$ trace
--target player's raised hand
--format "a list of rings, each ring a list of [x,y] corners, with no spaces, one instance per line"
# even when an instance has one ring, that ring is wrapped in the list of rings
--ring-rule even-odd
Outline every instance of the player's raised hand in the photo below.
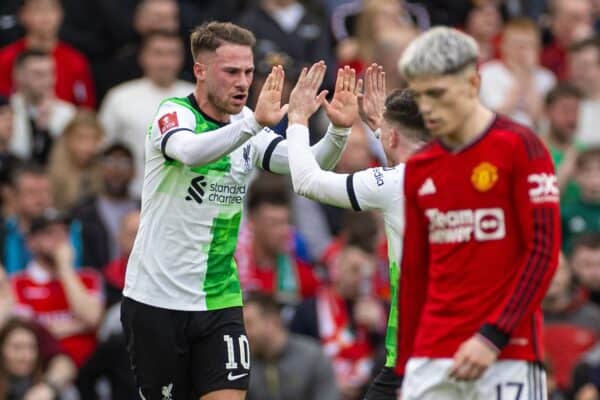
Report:
[[[254,114],[257,122],[263,126],[269,126],[276,125],[283,118],[287,111],[288,105],[281,106],[282,95],[285,79],[285,74],[282,66],[274,66],[263,85],[257,101]]]
[[[367,124],[372,131],[376,131],[380,127],[385,106],[386,91],[385,74],[382,67],[374,63],[366,69],[364,80],[364,93],[358,93],[359,114],[362,121]]]
[[[347,66],[338,70],[334,95],[331,102],[324,101],[325,110],[330,120],[334,126],[346,128],[350,128],[354,123],[358,115],[358,101],[357,97],[358,93],[362,91],[362,80],[356,81],[356,74],[355,70]]]
[[[477,335],[474,336],[462,343],[454,356],[454,362],[450,371],[450,377],[462,380],[474,380],[479,378],[491,364],[495,362],[499,352]]]
[[[301,73],[295,86],[290,95],[288,117],[290,125],[295,123],[304,125],[308,125],[308,120],[318,109],[323,103],[328,92],[325,90],[316,95],[322,83],[325,74],[326,66],[322,60],[312,65],[310,69],[304,68]]]

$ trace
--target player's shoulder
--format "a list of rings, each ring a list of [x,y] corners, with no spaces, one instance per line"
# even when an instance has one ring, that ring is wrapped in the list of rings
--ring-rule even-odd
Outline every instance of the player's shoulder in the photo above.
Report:
[[[504,116],[498,115],[493,124],[490,133],[491,138],[497,140],[501,140],[509,143],[508,151],[512,151],[524,149],[530,159],[544,158],[547,154],[546,147],[538,135],[530,128]]]
[[[427,143],[413,153],[409,158],[404,166],[406,167],[410,165],[416,164],[438,157],[441,149],[439,143],[437,139],[432,139]]]

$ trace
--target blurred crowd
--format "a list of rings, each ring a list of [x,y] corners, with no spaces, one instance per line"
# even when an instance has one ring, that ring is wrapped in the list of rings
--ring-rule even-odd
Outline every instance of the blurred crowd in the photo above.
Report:
[[[360,73],[374,61],[384,67],[389,90],[405,85],[396,65],[405,47],[421,31],[435,25],[455,26],[473,36],[480,46],[481,99],[488,107],[533,128],[545,141],[554,161],[562,197],[563,252],[558,270],[544,301],[546,359],[551,399],[600,400],[600,0],[202,0],[2,0],[0,12],[0,399],[134,399],[137,393],[125,348],[119,309],[127,260],[139,223],[139,199],[143,179],[145,134],[159,104],[164,98],[187,96],[194,88],[188,33],[192,27],[209,20],[234,21],[256,34],[254,87],[260,87],[272,65],[282,64],[286,72],[286,97],[303,67],[321,59],[329,66],[325,86],[331,87],[337,66],[350,65]],[[293,195],[288,178],[263,172],[250,187],[236,255],[241,282],[246,295],[245,318],[253,356],[249,400],[358,400],[384,362],[386,323],[390,300],[387,248],[382,222],[378,214],[347,212]],[[357,122],[336,171],[350,173],[385,162],[377,141]],[[311,123],[313,140],[325,131],[326,117],[319,115]],[[284,134],[285,121],[273,129]]]

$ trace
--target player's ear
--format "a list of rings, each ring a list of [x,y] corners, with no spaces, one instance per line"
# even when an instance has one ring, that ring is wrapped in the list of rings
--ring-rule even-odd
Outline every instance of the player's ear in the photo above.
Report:
[[[204,81],[206,78],[207,69],[207,65],[202,63],[196,62],[195,62],[193,66],[193,69],[194,75],[197,81]]]
[[[468,79],[474,93],[473,93],[475,97],[478,97],[481,83],[481,78],[480,74],[478,70],[474,68],[473,70],[469,72],[469,76]]]

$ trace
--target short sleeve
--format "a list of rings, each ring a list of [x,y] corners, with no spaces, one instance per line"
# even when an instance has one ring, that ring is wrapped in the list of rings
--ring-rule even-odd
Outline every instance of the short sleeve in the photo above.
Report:
[[[180,131],[187,131],[194,132],[196,125],[196,119],[192,111],[184,107],[166,100],[159,108],[150,128],[150,138],[155,149],[162,152],[166,157],[165,153],[166,143],[172,135]]]

